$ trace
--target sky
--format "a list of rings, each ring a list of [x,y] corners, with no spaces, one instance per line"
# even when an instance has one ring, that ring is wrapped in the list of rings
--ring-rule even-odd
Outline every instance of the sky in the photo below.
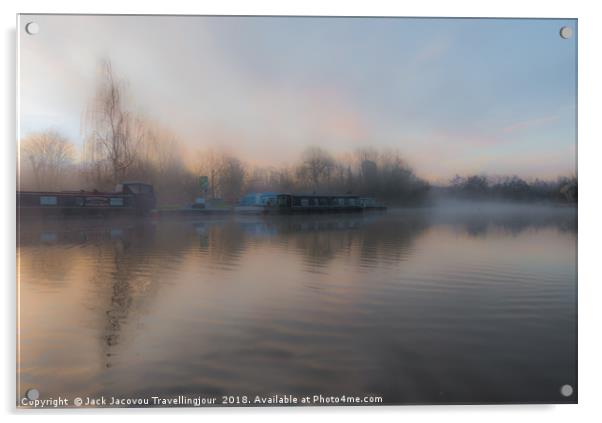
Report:
[[[77,145],[83,144],[82,116],[94,95],[100,61],[110,60],[116,74],[127,82],[129,108],[173,131],[188,148],[217,148],[227,149],[248,163],[279,166],[293,164],[308,145],[319,145],[337,156],[365,147],[399,151],[416,173],[432,182],[447,181],[456,174],[516,175],[529,179],[576,174],[576,20],[498,19],[432,19],[396,18],[103,16],[22,15],[19,24],[19,136],[49,129],[60,131]],[[39,24],[39,33],[28,35],[23,28],[32,20]],[[563,39],[558,33],[563,25],[573,28],[573,38]]]

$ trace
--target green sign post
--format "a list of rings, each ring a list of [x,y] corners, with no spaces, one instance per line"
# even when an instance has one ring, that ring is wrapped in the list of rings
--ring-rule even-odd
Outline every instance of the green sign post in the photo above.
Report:
[[[199,179],[199,183],[201,191],[206,194],[208,190],[209,186],[209,180],[208,176],[200,176]]]

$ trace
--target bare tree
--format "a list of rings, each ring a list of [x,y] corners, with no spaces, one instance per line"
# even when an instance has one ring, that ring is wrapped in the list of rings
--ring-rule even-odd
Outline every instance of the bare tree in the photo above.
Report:
[[[332,172],[335,166],[335,162],[331,155],[325,150],[319,147],[314,146],[306,149],[302,156],[302,161],[298,169],[297,174],[298,178],[302,180],[310,183],[315,192],[319,190],[322,181],[329,179]]]
[[[90,128],[90,132],[86,138],[86,148],[87,160],[91,162],[96,172],[100,172],[104,169],[108,168],[112,182],[116,183],[126,175],[128,170],[134,163],[136,156],[136,148],[143,136],[144,132],[139,120],[130,112],[125,109],[124,90],[124,83],[115,77],[110,60],[102,63],[100,80],[97,88],[96,95],[92,102],[87,114],[87,122]]]
[[[219,185],[220,183],[219,174],[223,155],[212,149],[206,150],[198,150],[196,153],[195,168],[195,172],[199,175],[207,176],[209,180],[209,196],[215,199],[218,194],[220,189]]]
[[[171,174],[176,173],[184,169],[183,158],[183,154],[180,150],[180,144],[173,133],[157,124],[149,121],[140,119],[139,126],[141,134],[137,146],[137,151],[135,156],[135,160],[130,169],[129,173],[138,178],[148,179],[149,181],[166,178]]]
[[[246,170],[242,162],[237,158],[227,153],[218,151],[211,149],[201,151],[200,149],[197,153],[195,171],[200,175],[208,176],[209,182],[209,195],[213,198],[221,197],[230,201],[235,201],[241,193],[245,182]]]
[[[73,161],[74,155],[74,147],[64,136],[52,130],[36,133],[30,135],[21,141],[21,150],[23,155],[31,167],[34,178],[36,189],[55,189],[59,187],[61,178]]]
[[[223,199],[227,201],[236,201],[241,194],[244,182],[245,170],[240,160],[232,156],[224,156],[222,159],[219,171],[219,181],[220,193]]]

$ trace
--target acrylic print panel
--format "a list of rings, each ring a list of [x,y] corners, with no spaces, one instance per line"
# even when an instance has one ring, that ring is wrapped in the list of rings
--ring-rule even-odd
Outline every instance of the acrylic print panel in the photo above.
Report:
[[[577,399],[577,314],[576,19],[501,19],[167,16],[21,15],[18,21],[18,303],[17,406],[22,407],[116,407],[538,403],[575,403]]]

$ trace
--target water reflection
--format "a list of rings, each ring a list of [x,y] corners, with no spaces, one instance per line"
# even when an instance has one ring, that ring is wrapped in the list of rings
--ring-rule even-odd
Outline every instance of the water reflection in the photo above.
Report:
[[[472,209],[466,210],[393,210],[385,214],[270,217],[227,217],[186,221],[78,220],[29,223],[21,226],[18,251],[20,267],[20,390],[36,386],[44,396],[70,395],[243,394],[267,393],[379,394],[389,403],[544,401],[566,401],[557,394],[561,385],[575,382],[576,266],[576,215],[574,210],[545,208],[496,212]]]

